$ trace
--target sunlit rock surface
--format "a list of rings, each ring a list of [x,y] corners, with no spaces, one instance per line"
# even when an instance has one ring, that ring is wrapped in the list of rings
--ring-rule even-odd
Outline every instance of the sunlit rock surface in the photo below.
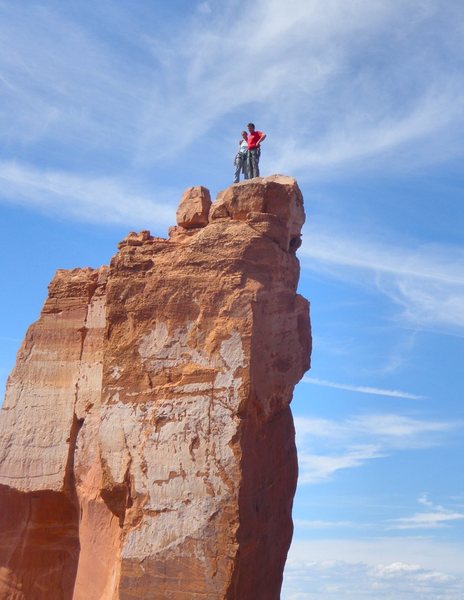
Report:
[[[292,535],[291,507],[296,484],[297,466],[293,422],[289,407],[294,386],[308,368],[311,347],[308,302],[296,293],[300,265],[295,255],[304,218],[302,197],[295,180],[282,175],[241,182],[222,192],[210,208],[209,192],[201,187],[187,189],[177,213],[177,226],[170,228],[169,239],[154,238],[147,232],[129,234],[108,267],[57,272],[39,320],[28,331],[8,383],[0,424],[0,599],[5,600],[279,600],[285,559]]]

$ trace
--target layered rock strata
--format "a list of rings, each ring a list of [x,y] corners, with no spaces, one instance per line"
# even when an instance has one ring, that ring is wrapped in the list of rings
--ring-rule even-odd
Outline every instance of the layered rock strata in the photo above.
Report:
[[[280,175],[236,184],[221,193],[212,205],[206,188],[190,188],[184,195],[168,240],[153,237],[147,232],[131,234],[122,242],[109,267],[58,271],[50,286],[49,295],[38,321],[29,328],[9,380],[0,423],[0,600],[279,600],[284,563],[292,535],[291,510],[297,475],[294,428],[289,406],[294,386],[309,366],[310,336],[308,302],[296,293],[300,265],[295,255],[304,218],[302,197],[295,180]]]

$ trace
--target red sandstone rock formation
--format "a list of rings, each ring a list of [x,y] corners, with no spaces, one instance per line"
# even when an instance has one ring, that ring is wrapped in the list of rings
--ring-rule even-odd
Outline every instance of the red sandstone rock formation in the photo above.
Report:
[[[149,233],[129,234],[108,267],[57,272],[39,320],[28,331],[9,381],[0,424],[0,600],[279,600],[283,568],[292,533],[291,509],[297,474],[293,423],[289,407],[294,386],[309,366],[310,346],[308,303],[295,292],[300,268],[294,253],[304,219],[302,196],[294,179],[276,176],[237,184],[222,192],[211,208],[206,188],[191,188],[184,195],[168,240],[151,237]]]

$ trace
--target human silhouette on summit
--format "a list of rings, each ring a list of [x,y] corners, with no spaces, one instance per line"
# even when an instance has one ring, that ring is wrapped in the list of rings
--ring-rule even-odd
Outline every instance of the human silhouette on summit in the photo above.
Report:
[[[248,134],[246,131],[242,131],[241,134],[242,138],[239,142],[239,149],[235,157],[234,162],[235,168],[234,179],[233,183],[238,183],[240,179],[240,173],[242,172],[244,176],[244,179],[248,179],[247,161],[248,141]]]
[[[255,125],[253,123],[249,123],[247,127],[249,132],[248,137],[247,162],[247,180],[259,176],[260,143],[266,138],[266,134],[255,129]]]

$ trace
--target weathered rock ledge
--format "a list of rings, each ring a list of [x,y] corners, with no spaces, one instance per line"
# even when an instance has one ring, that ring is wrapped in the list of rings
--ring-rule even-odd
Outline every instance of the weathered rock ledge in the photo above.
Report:
[[[292,535],[291,510],[297,475],[293,420],[289,408],[294,386],[308,368],[311,346],[308,302],[296,293],[300,265],[295,255],[304,218],[302,195],[294,179],[282,176],[255,179],[231,186],[212,204],[207,189],[199,187],[187,189],[177,212],[177,226],[170,229],[168,240],[152,237],[148,231],[128,234],[108,268],[57,271],[39,320],[29,328],[8,383],[0,424],[0,600],[279,600],[284,563]]]

